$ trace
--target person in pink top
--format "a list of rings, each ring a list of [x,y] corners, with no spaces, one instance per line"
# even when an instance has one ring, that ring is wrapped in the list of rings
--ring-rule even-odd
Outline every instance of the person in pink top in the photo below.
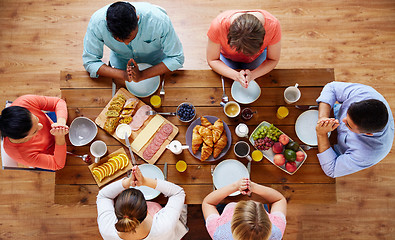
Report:
[[[205,197],[202,204],[203,215],[206,221],[206,227],[211,238],[215,240],[244,240],[248,239],[271,240],[278,240],[282,239],[285,230],[286,222],[286,216],[287,204],[286,200],[282,194],[274,189],[257,184],[251,181],[247,178],[243,178],[238,181],[229,185],[214,191]],[[231,194],[239,190],[244,195],[248,195],[252,193],[258,195],[271,204],[271,210],[269,214],[265,209],[263,203],[251,200],[227,204],[220,216],[216,207],[221,201]]]
[[[0,129],[3,141],[4,150],[10,157],[19,163],[25,165],[44,169],[57,170],[64,167],[66,159],[66,146],[65,135],[70,131],[66,124],[67,116],[67,107],[65,101],[59,98],[33,95],[24,95],[15,100],[10,106],[2,110],[0,118]],[[42,111],[55,111],[57,118],[57,122],[55,123]]]
[[[207,33],[208,39],[207,51],[206,55],[209,66],[219,74],[239,82],[244,87],[248,87],[249,82],[271,71],[279,63],[281,48],[281,29],[279,21],[272,15],[268,12],[264,10],[229,10],[220,14],[213,20]]]

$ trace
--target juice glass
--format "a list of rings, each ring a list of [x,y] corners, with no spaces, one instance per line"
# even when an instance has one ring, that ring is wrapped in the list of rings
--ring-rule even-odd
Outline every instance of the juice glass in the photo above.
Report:
[[[283,106],[282,106],[278,108],[277,113],[276,115],[278,119],[283,119],[288,116],[289,112],[288,108],[287,108]]]
[[[157,95],[153,95],[150,99],[150,101],[151,105],[155,108],[157,108],[161,107],[161,100],[160,96]]]
[[[184,172],[187,168],[187,163],[185,161],[181,160],[180,160],[176,163],[176,167],[177,171],[182,172]]]
[[[262,160],[263,156],[263,153],[259,150],[254,150],[251,155],[253,160],[258,162]]]

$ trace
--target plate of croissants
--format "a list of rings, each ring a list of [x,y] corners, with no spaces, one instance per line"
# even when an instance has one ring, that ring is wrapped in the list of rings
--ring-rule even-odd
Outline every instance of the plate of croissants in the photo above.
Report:
[[[202,161],[215,161],[219,159],[225,155],[229,149],[231,145],[231,133],[226,123],[220,119],[214,116],[205,116],[197,119],[191,123],[187,130],[186,135],[186,142],[189,147],[189,150],[191,154]]]

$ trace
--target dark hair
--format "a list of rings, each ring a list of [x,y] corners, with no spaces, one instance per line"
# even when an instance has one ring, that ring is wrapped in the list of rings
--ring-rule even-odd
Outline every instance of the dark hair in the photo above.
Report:
[[[231,23],[227,37],[228,39],[228,43],[231,47],[236,49],[237,52],[241,52],[247,55],[253,55],[257,53],[260,49],[263,43],[265,34],[265,30],[261,22],[258,18],[251,14],[246,13],[238,17]]]
[[[31,112],[27,109],[23,107],[17,106],[11,106],[2,110],[0,118],[0,129],[2,137],[8,137],[14,139],[21,139],[27,136],[33,125],[32,120],[32,116]]]
[[[388,111],[385,104],[379,100],[373,99],[365,100],[359,102],[355,102],[350,105],[347,112],[352,121],[355,123],[360,131],[366,133],[373,133],[381,131],[386,125],[388,121]]]
[[[136,29],[138,21],[135,9],[130,3],[124,2],[118,2],[111,4],[107,11],[106,17],[108,30],[110,31],[113,37],[121,40],[125,40],[129,38],[132,31]]]
[[[146,218],[147,214],[147,205],[144,196],[141,191],[133,188],[131,188],[123,191],[118,197],[115,204],[115,213],[118,221],[115,225],[117,231],[122,232],[131,232],[129,231],[137,232],[135,230],[142,221]]]

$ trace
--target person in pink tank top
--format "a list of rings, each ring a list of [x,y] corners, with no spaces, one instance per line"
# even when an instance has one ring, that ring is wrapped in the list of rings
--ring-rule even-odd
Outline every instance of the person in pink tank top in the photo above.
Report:
[[[207,61],[211,68],[219,74],[239,82],[244,87],[248,87],[249,82],[271,71],[279,63],[281,48],[281,28],[278,20],[268,12],[264,10],[228,10],[218,15],[212,22],[208,31]]]
[[[286,218],[287,202],[285,198],[281,193],[274,189],[257,184],[251,181],[247,178],[243,178],[238,181],[229,185],[214,191],[205,197],[202,204],[203,215],[206,221],[206,227],[208,232],[212,239],[217,240],[242,240],[247,239],[274,240],[278,240],[282,239],[285,230],[286,222]],[[231,194],[239,190],[244,195],[248,195],[252,193],[258,195],[271,204],[271,211],[267,212],[264,208],[264,204],[253,200],[241,201],[237,203],[228,203],[220,215],[216,207],[221,201]]]

